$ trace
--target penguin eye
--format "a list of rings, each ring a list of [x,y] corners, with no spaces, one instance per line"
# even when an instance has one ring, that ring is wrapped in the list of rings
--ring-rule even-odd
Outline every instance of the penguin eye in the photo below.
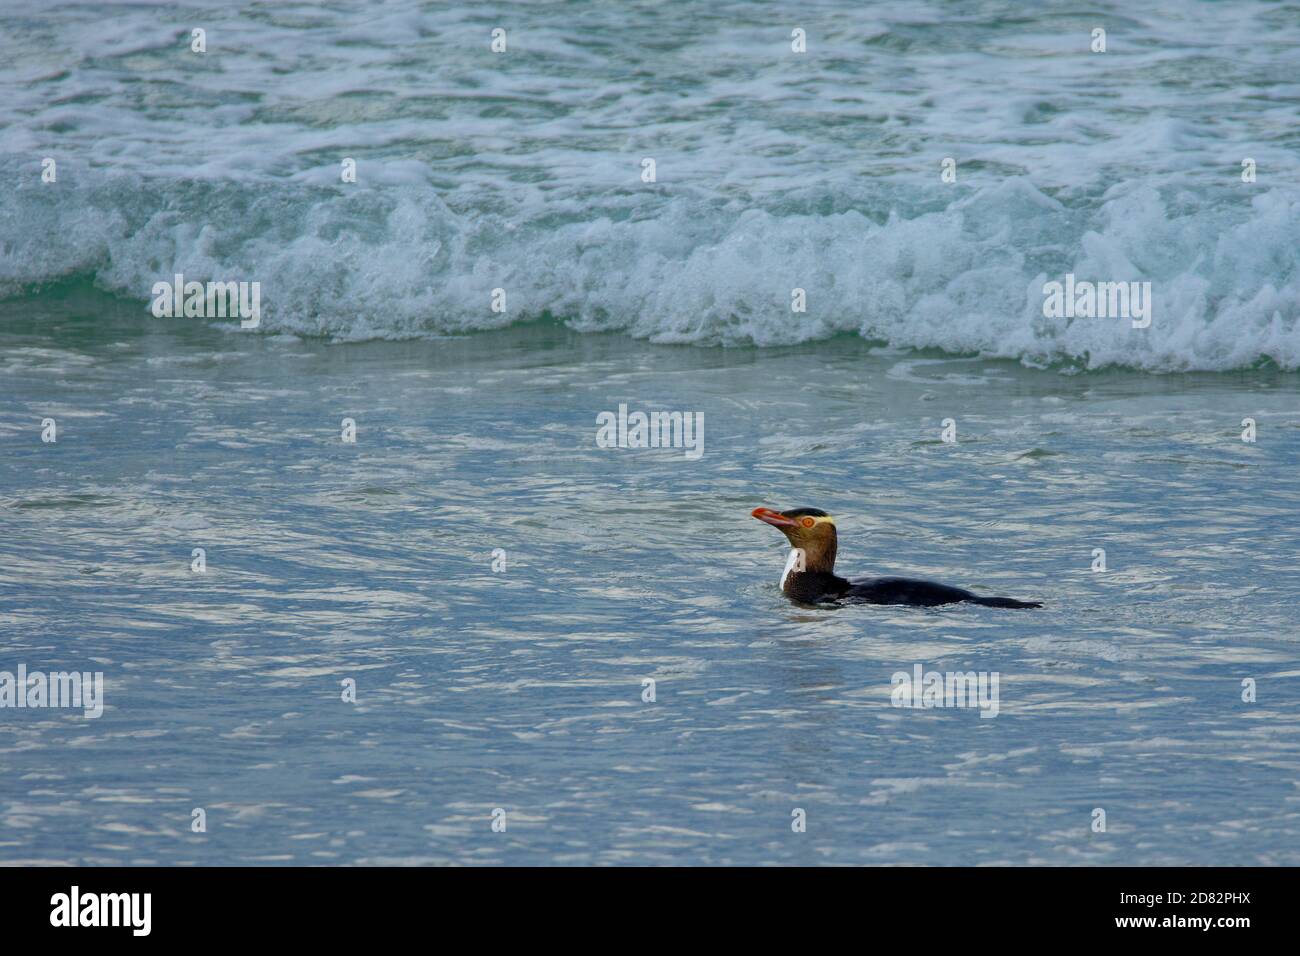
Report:
[[[804,528],[809,528],[813,527],[815,523],[815,519],[809,516],[803,517],[801,522]]]

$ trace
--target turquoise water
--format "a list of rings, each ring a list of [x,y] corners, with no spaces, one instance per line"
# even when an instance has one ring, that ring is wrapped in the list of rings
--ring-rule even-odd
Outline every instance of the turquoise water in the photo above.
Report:
[[[1300,757],[1296,595],[1300,368],[1296,4],[1017,5],[996,3],[427,5],[338,3],[321,6],[4,8],[0,19],[0,266],[0,669],[102,671],[105,711],[0,708],[0,863],[105,864],[1185,864],[1300,864]],[[778,589],[787,546],[751,509],[819,506],[837,517],[841,573],[913,576],[1046,604],[1042,610],[793,607]],[[1154,321],[1044,318],[1042,284],[1064,277],[1153,283]],[[260,282],[262,323],[151,316],[151,288],[180,271],[187,279]],[[704,414],[704,452],[597,447],[597,416],[620,408]],[[924,669],[999,674],[999,712],[893,707],[891,676]],[[1088,52],[1093,27],[1107,28],[1107,53]],[[193,27],[207,29],[207,54],[188,51]],[[357,160],[358,182],[340,182],[341,158]],[[790,51],[792,28],[807,31],[808,53]],[[507,53],[489,50],[494,27],[507,29]]]

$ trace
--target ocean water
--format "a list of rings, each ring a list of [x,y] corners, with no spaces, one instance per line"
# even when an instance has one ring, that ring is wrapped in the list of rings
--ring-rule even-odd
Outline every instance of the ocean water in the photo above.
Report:
[[[0,708],[0,864],[1300,864],[1300,695],[1295,581],[1300,543],[1300,5],[1293,3],[1015,4],[1005,3],[680,3],[95,5],[0,5],[0,645],[0,669],[102,671],[105,710]],[[1042,610],[793,607],[778,590],[786,542],[748,514],[755,507],[821,507],[837,516],[841,573],[915,576],[1046,604]],[[261,323],[151,315],[152,286],[174,276],[261,284]],[[1152,322],[1043,316],[1043,284],[1065,277],[1152,283]],[[619,407],[703,413],[704,450],[598,448],[596,416]],[[913,669],[998,674],[999,709],[893,707],[892,676]]]

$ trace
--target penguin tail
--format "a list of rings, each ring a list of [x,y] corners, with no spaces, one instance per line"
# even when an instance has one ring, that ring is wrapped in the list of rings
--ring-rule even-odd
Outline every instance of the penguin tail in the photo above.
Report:
[[[1018,609],[1040,608],[1044,605],[1039,602],[1026,602],[1004,597],[975,597],[971,600],[977,604],[990,607]]]

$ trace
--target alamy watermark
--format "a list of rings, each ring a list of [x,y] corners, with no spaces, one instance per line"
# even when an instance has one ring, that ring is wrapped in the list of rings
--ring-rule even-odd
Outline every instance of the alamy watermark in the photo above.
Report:
[[[685,448],[685,459],[698,460],[704,452],[704,412],[628,412],[628,405],[620,403],[617,413],[602,410],[596,417],[597,428],[596,443],[599,448]]]
[[[78,885],[72,885],[68,893],[57,893],[51,897],[50,925],[54,927],[129,927],[135,937],[149,936],[151,931],[151,893],[82,893]]]
[[[241,329],[257,328],[260,324],[260,281],[235,281],[202,283],[197,281],[186,282],[182,273],[174,275],[174,282],[160,281],[153,285],[151,292],[154,298],[150,311],[157,318],[186,317],[211,318],[239,317]]]
[[[911,674],[901,671],[894,673],[891,678],[891,702],[893,706],[925,709],[947,707],[979,708],[981,718],[995,718],[999,712],[999,672],[953,672],[925,671],[921,664],[915,664]]]
[[[1077,281],[1074,274],[1066,274],[1064,282],[1051,281],[1044,284],[1042,314],[1048,318],[1128,318],[1135,330],[1150,327],[1152,315],[1151,282],[1105,282]]]
[[[82,708],[87,719],[99,718],[103,712],[104,678],[103,672],[28,672],[26,664],[19,664],[16,673],[0,670],[0,708]]]

